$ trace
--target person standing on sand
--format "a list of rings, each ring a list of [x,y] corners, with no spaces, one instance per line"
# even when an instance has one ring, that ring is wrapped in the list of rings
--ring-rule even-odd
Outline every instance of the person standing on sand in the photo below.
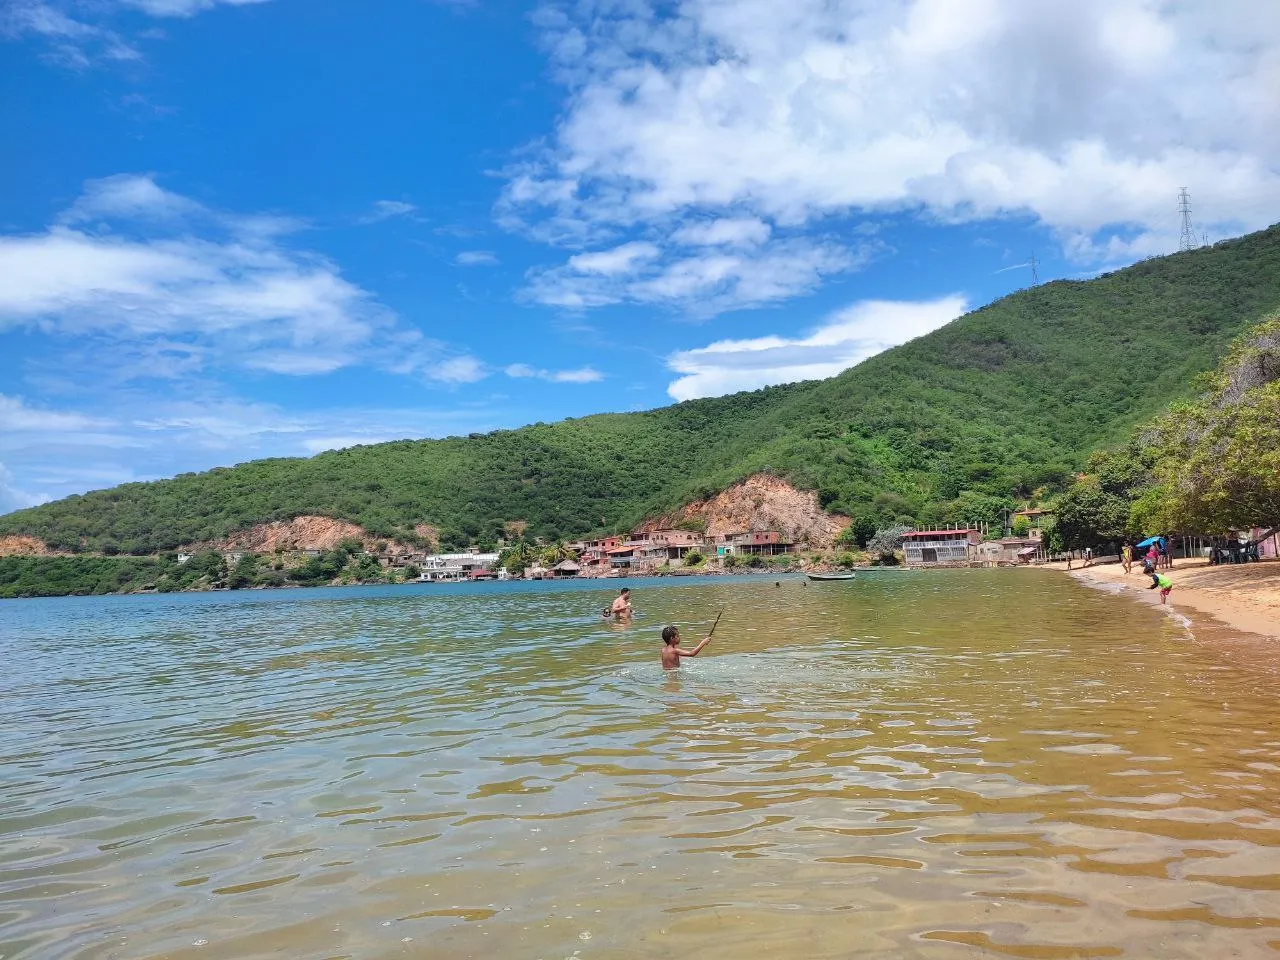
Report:
[[[632,619],[633,610],[630,603],[630,588],[625,587],[621,589],[620,594],[613,602],[610,608],[610,611],[614,619],[619,621]]]
[[[1122,561],[1125,575],[1130,575],[1133,557],[1133,548],[1127,541],[1122,548]]]

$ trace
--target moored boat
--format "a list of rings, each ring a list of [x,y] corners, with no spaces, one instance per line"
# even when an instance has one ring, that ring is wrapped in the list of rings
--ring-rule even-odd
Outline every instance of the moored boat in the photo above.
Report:
[[[851,571],[847,572],[819,573],[811,573],[807,574],[808,578],[815,581],[836,581],[851,580],[856,578],[856,574]]]

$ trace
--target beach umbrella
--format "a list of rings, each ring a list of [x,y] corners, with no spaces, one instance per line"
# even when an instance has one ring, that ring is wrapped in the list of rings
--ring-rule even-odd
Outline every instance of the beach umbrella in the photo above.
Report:
[[[1163,537],[1157,536],[1152,536],[1140,542],[1135,546],[1138,548],[1148,547],[1154,544],[1156,544],[1163,548],[1165,542]]]

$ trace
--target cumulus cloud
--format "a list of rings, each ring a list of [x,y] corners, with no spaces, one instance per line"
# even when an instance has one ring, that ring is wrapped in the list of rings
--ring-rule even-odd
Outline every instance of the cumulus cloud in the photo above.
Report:
[[[591,367],[567,370],[554,371],[536,368],[524,363],[515,363],[507,366],[503,372],[508,376],[514,378],[535,378],[558,383],[587,383],[598,382],[604,378],[603,374]]]
[[[510,172],[499,214],[545,238],[581,243],[607,231],[670,225],[690,216],[798,227],[822,218],[905,210],[950,221],[1030,216],[1057,232],[1069,252],[1084,259],[1170,249],[1177,227],[1172,211],[1179,187],[1190,186],[1203,228],[1215,234],[1264,226],[1280,206],[1280,5],[1232,0],[1210,6],[1142,0],[1086,0],[1066,5],[1046,0],[694,0],[674,6],[636,0],[630,3],[552,7],[536,18],[571,97],[545,152]],[[1105,235],[1121,228],[1124,240]]]
[[[369,293],[343,278],[335,264],[319,254],[286,246],[278,236],[288,224],[280,218],[224,215],[159,187],[150,177],[120,176],[88,184],[84,195],[45,232],[31,235],[0,235],[0,274],[8,278],[0,288],[0,330],[20,326],[67,338],[97,337],[117,352],[133,351],[139,358],[164,355],[160,370],[188,371],[210,365],[248,368],[293,375],[320,374],[361,363],[455,383],[470,358],[450,358],[447,347],[404,325]],[[157,370],[139,363],[138,376],[156,376]]]
[[[954,295],[930,301],[861,301],[835,313],[805,337],[770,336],[741,340],[722,340],[700,348],[676,352],[667,358],[668,368],[681,375],[668,386],[668,394],[677,401],[713,396],[776,384],[830,377],[880,352],[939,328],[969,310],[963,296]]]

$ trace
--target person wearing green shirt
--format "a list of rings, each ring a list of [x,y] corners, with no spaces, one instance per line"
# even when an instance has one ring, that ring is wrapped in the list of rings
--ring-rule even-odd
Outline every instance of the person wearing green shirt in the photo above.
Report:
[[[1160,588],[1160,595],[1161,603],[1165,604],[1168,596],[1173,587],[1172,583],[1166,575],[1152,571],[1152,585],[1147,589],[1153,589]]]

